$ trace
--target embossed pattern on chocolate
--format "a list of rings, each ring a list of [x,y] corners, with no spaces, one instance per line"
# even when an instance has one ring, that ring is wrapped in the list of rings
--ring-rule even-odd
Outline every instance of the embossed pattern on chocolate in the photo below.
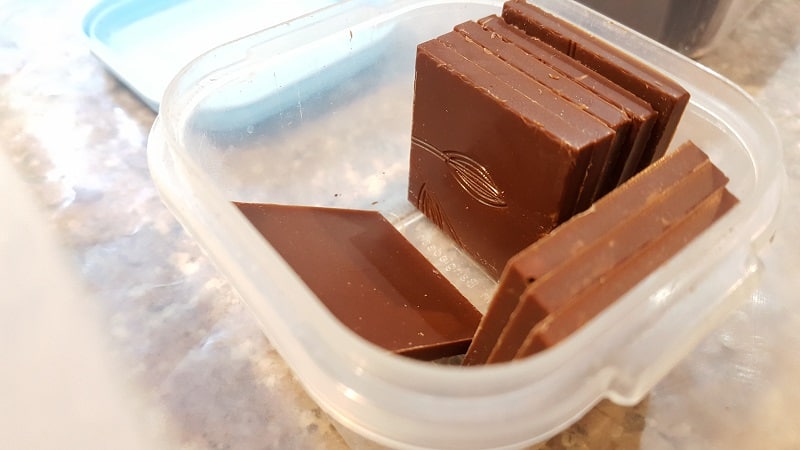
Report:
[[[507,206],[503,193],[498,187],[485,167],[467,155],[454,151],[442,151],[418,137],[412,136],[412,142],[421,149],[426,150],[444,162],[461,187],[477,201],[487,206],[501,208]]]

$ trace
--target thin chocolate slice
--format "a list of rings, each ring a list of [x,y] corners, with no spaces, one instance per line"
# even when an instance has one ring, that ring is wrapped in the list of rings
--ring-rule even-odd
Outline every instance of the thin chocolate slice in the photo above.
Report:
[[[507,22],[520,28],[528,34],[544,41],[648,102],[658,114],[651,136],[638,165],[640,170],[665,153],[689,99],[689,93],[673,80],[614,46],[591,35],[582,29],[521,0],[504,2],[502,16]]]
[[[315,207],[266,204],[234,203],[243,214],[278,252],[325,305],[342,323],[367,340],[390,351],[417,359],[430,360],[461,354],[466,350],[481,316],[471,303],[445,278],[378,212]]]
[[[648,103],[604,77],[538,39],[528,35],[518,28],[507,23],[495,14],[479,20],[479,25],[504,40],[515,45],[532,56],[547,64],[565,76],[590,89],[602,98],[624,111],[631,120],[631,128],[627,140],[622,147],[620,153],[610,162],[605,181],[597,197],[601,197],[626,180],[635,173],[643,150],[649,139],[657,114]]]
[[[492,363],[512,360],[531,329],[544,318],[555,313],[566,304],[578,293],[596,283],[602,282],[607,273],[664,233],[668,227],[679,221],[706,198],[721,191],[729,180],[709,160],[664,192],[651,196],[642,208],[571,258],[532,284],[524,291],[486,362]]]
[[[570,300],[568,304],[556,313],[548,317],[531,330],[514,358],[526,357],[557,344],[565,339],[627,292],[654,270],[684,247],[715,221],[739,202],[728,190],[724,189],[706,199],[682,220],[671,227],[658,238],[607,274],[601,283],[596,283]]]
[[[616,128],[610,126],[586,110],[587,106],[580,107],[561,93],[571,87],[568,93],[585,97],[592,96],[588,91],[575,92],[580,86],[556,86],[560,92],[548,85],[556,84],[544,67],[538,73],[528,74],[523,70],[507,63],[478,43],[461,33],[454,31],[438,37],[437,39],[528,98],[550,111],[556,113],[560,118],[589,136],[607,143],[607,145],[595,146],[587,172],[579,192],[575,213],[583,210],[591,204],[597,189],[607,155],[615,145],[619,145],[617,130],[625,125],[625,117],[617,110],[618,115],[610,119],[615,122]],[[614,111],[602,111],[610,116]],[[479,30],[483,31],[478,25],[473,23]],[[520,56],[524,59],[525,55],[522,51]],[[533,69],[523,64],[528,69]],[[587,97],[586,102],[591,102]]]
[[[534,82],[525,84],[527,96],[543,93],[542,85],[575,106],[569,120],[585,130],[590,129],[580,123],[587,121],[573,118],[577,113],[581,115],[590,115],[615,132],[614,137],[607,151],[594,153],[575,212],[580,212],[589,207],[596,197],[600,188],[604,183],[610,160],[615,159],[628,138],[631,120],[623,111],[607,102],[592,91],[561,74],[516,46],[503,40],[499,36],[484,29],[474,21],[456,25],[455,30],[465,36],[467,40],[480,45],[485,52],[491,52],[483,58],[491,57],[497,58],[526,74]]]
[[[527,286],[546,275],[560,265],[579,254],[589,245],[597,241],[621,222],[645,206],[651,197],[669,189],[700,166],[708,161],[708,156],[691,142],[687,142],[650,166],[598,201],[588,210],[564,223],[547,235],[511,258],[502,273],[497,290],[480,324],[463,363],[469,365],[485,363]]]
[[[416,72],[409,182],[409,200],[439,227],[446,232],[493,276],[497,277],[509,258],[551,230],[572,213],[594,147],[604,142],[589,137],[435,39],[418,46]]]

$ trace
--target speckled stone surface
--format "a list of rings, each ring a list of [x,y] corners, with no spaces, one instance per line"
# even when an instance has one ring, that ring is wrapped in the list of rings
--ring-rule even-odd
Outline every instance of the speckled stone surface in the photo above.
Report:
[[[146,170],[145,143],[155,115],[109,75],[89,52],[78,25],[92,1],[0,1],[0,157],[8,158],[39,200],[83,279],[99,303],[108,341],[154,417],[161,421],[166,448],[202,449],[347,448],[347,444],[318,406],[304,393],[231,288],[162,204]],[[764,256],[764,276],[758,292],[674,370],[635,408],[622,407],[603,402],[574,426],[536,448],[644,448],[649,449],[762,448],[781,449],[800,448],[800,282],[800,244],[793,234],[800,219],[800,102],[797,95],[800,66],[800,2],[793,0],[765,0],[727,40],[700,61],[748,90],[773,119],[783,139],[789,183],[785,194],[784,211],[774,242]],[[369,447],[367,443],[348,435],[350,445]]]

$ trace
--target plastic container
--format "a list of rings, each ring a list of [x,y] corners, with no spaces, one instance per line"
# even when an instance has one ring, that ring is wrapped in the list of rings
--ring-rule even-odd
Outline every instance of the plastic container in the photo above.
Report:
[[[761,0],[577,0],[582,3],[680,52],[693,57],[699,57],[711,50],[732,31]]]
[[[739,205],[639,285],[559,346],[524,361],[470,368],[425,363],[385,353],[352,333],[338,322],[229,202],[235,200],[317,205],[379,210],[482,310],[495,285],[405,200],[416,44],[450,30],[458,22],[500,12],[501,1],[456,2],[443,0],[347,1],[290,24],[270,29],[211,51],[185,68],[169,86],[147,145],[151,173],[167,205],[231,281],[307,391],[331,417],[350,429],[383,445],[413,448],[503,448],[530,445],[563,430],[604,397],[625,405],[634,404],[731,311],[747,299],[760,274],[759,252],[770,236],[784,179],[780,143],[772,123],[742,90],[680,54],[635,34],[576,3],[553,0],[537,0],[539,6],[582,26],[670,74],[691,92],[692,98],[672,146],[692,138],[730,178],[729,188],[741,201]]]

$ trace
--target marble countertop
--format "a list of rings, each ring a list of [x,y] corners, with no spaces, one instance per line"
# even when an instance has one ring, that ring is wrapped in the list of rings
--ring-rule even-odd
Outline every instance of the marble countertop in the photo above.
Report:
[[[107,73],[89,51],[78,24],[93,1],[3,1],[0,7],[0,158],[12,169],[0,172],[3,179],[18,178],[0,186],[11,200],[0,214],[24,217],[0,239],[4,281],[29,284],[0,301],[0,334],[5,364],[0,381],[0,396],[12,402],[0,412],[0,443],[37,443],[27,448],[107,448],[115,436],[134,448],[236,449],[372,447],[368,443],[337,428],[302,390],[235,293],[162,204],[148,174],[145,145],[155,115]],[[540,446],[544,448],[636,448],[659,449],[714,448],[800,448],[800,297],[800,244],[792,233],[800,218],[800,105],[796,93],[800,71],[800,3],[793,0],[765,0],[729,38],[699,61],[745,88],[772,117],[783,140],[788,183],[778,230],[772,246],[763,254],[764,272],[758,292],[663,380],[640,405],[628,408],[604,401],[573,426]],[[51,237],[60,263],[55,269],[50,256],[18,243],[42,235]],[[127,430],[109,437],[97,431],[105,425]],[[65,387],[58,396],[43,388],[49,383]],[[61,285],[61,271],[74,281]]]

